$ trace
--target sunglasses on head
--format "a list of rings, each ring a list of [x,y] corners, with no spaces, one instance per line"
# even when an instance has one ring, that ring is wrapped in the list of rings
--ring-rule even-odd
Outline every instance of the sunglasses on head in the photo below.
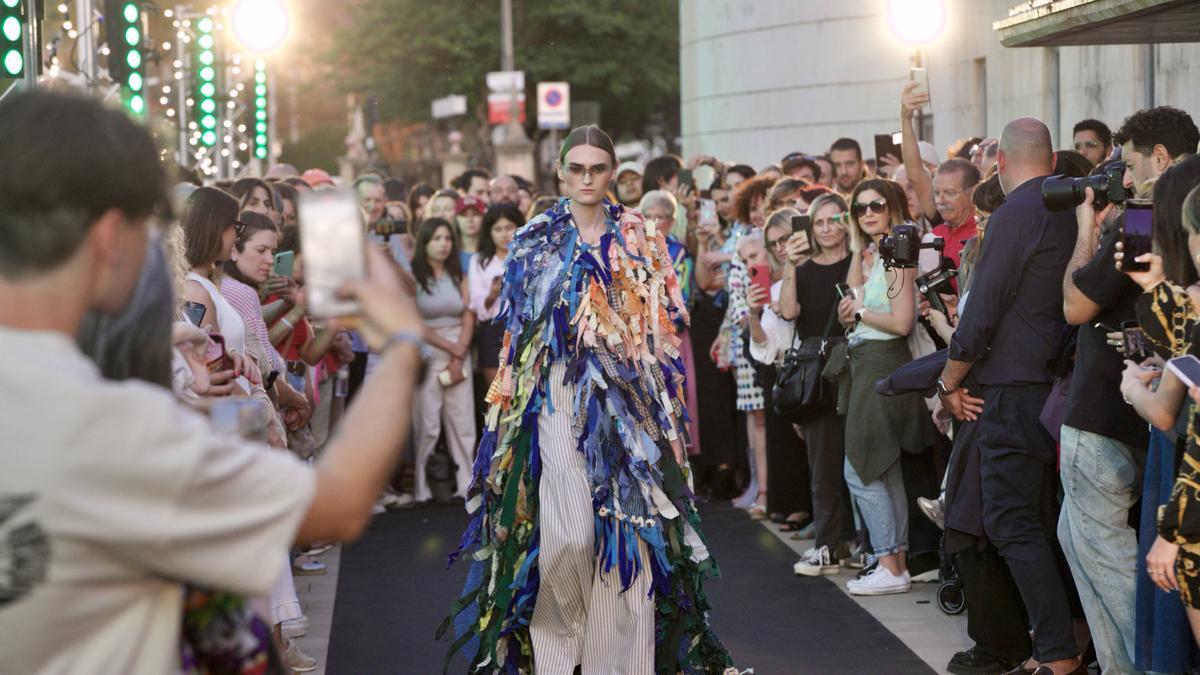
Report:
[[[235,221],[231,224],[235,229],[235,233],[238,237],[242,236],[246,228],[246,224],[240,221]]]
[[[868,203],[858,202],[852,204],[851,211],[856,219],[866,214],[869,208],[874,214],[884,214],[887,210],[887,204],[886,200],[881,198]]]

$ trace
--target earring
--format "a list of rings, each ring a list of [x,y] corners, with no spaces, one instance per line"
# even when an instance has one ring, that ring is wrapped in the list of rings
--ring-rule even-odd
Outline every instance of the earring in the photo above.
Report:
[[[230,257],[231,262],[237,262],[237,257],[235,256],[231,256],[231,259]]]

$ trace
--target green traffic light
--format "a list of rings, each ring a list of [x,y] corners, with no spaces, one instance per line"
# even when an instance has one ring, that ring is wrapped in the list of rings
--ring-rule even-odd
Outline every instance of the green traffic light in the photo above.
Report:
[[[15,8],[19,4],[20,0],[3,0],[4,5],[10,8]]]
[[[256,149],[256,157],[261,159],[265,159],[267,155],[266,147],[260,147]]]
[[[201,95],[207,98],[212,98],[215,94],[215,86],[212,82],[207,82],[201,85],[200,90]]]
[[[130,98],[129,105],[130,109],[135,113],[139,115],[144,112],[144,107],[145,107],[143,98],[139,95],[135,95]]]
[[[133,3],[127,3],[123,9],[123,16],[128,23],[133,23],[137,21],[139,13],[137,5]]]
[[[265,109],[260,109],[256,111],[256,118],[259,120],[266,120],[267,114]]]
[[[23,57],[20,51],[16,49],[11,49],[5,55],[3,61],[3,66],[6,73],[10,76],[16,77],[20,75],[23,69]]]
[[[8,41],[16,42],[20,39],[22,26],[19,19],[14,16],[10,16],[3,20],[2,28],[0,30]]]
[[[201,126],[205,128],[211,130],[215,128],[216,122],[214,115],[205,115],[201,120]]]
[[[211,131],[207,131],[202,135],[201,139],[204,144],[208,146],[213,146],[216,141],[216,136],[215,132]]]
[[[210,33],[213,29],[214,25],[211,18],[205,17],[200,20],[197,25],[200,31],[206,33]]]
[[[199,75],[201,79],[206,82],[209,82],[213,80],[215,76],[215,70],[210,66],[206,66],[199,71]]]
[[[261,84],[265,84],[266,80],[266,72],[260,71],[255,74],[255,82]]]
[[[214,56],[212,51],[201,51],[197,59],[204,65],[211,65],[214,61]]]
[[[135,27],[129,27],[125,33],[125,39],[128,45],[133,46],[137,45],[140,41],[141,36],[139,30]]]
[[[136,69],[140,67],[142,60],[140,52],[134,50],[127,53],[127,63],[131,69]]]
[[[214,114],[216,107],[215,102],[211,99],[203,99],[200,104],[200,107],[202,111],[209,114]]]
[[[132,91],[137,92],[141,90],[143,85],[143,80],[140,74],[136,72],[129,73],[128,82],[129,87]]]
[[[213,36],[206,34],[199,36],[198,43],[201,48],[205,50],[211,50],[214,45],[214,41]]]
[[[256,144],[261,147],[265,146],[267,143],[267,139],[266,135],[261,134],[256,137]]]
[[[267,123],[264,121],[259,121],[256,125],[256,132],[260,134],[265,134],[267,131]]]

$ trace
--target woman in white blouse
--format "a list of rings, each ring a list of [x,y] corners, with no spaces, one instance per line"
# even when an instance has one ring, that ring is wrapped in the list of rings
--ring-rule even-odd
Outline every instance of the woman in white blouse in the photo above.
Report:
[[[504,334],[504,322],[497,320],[501,309],[499,300],[503,279],[507,249],[517,229],[525,224],[525,219],[515,206],[505,203],[492,205],[485,213],[480,232],[478,252],[472,256],[469,267],[469,307],[475,315],[477,328],[475,343],[478,351],[478,363],[485,382],[489,385],[495,379],[499,366],[498,361]]]

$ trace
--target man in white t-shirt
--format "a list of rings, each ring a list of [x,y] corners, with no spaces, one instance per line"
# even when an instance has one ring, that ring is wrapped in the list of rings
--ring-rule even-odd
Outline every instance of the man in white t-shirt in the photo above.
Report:
[[[293,543],[318,539],[352,540],[365,528],[372,504],[391,472],[408,429],[412,390],[418,374],[420,319],[377,250],[368,250],[372,278],[346,289],[364,308],[356,326],[382,358],[379,376],[366,385],[319,465],[311,469],[284,453],[214,433],[205,418],[180,406],[166,389],[136,381],[108,382],[76,347],[74,338],[85,312],[118,313],[127,303],[137,280],[152,222],[169,214],[165,178],[152,137],[123,113],[78,96],[37,91],[13,95],[0,102],[0,293],[0,448],[0,673],[165,673],[178,671],[182,584],[189,583],[245,594],[266,594],[280,570],[280,554]]]

